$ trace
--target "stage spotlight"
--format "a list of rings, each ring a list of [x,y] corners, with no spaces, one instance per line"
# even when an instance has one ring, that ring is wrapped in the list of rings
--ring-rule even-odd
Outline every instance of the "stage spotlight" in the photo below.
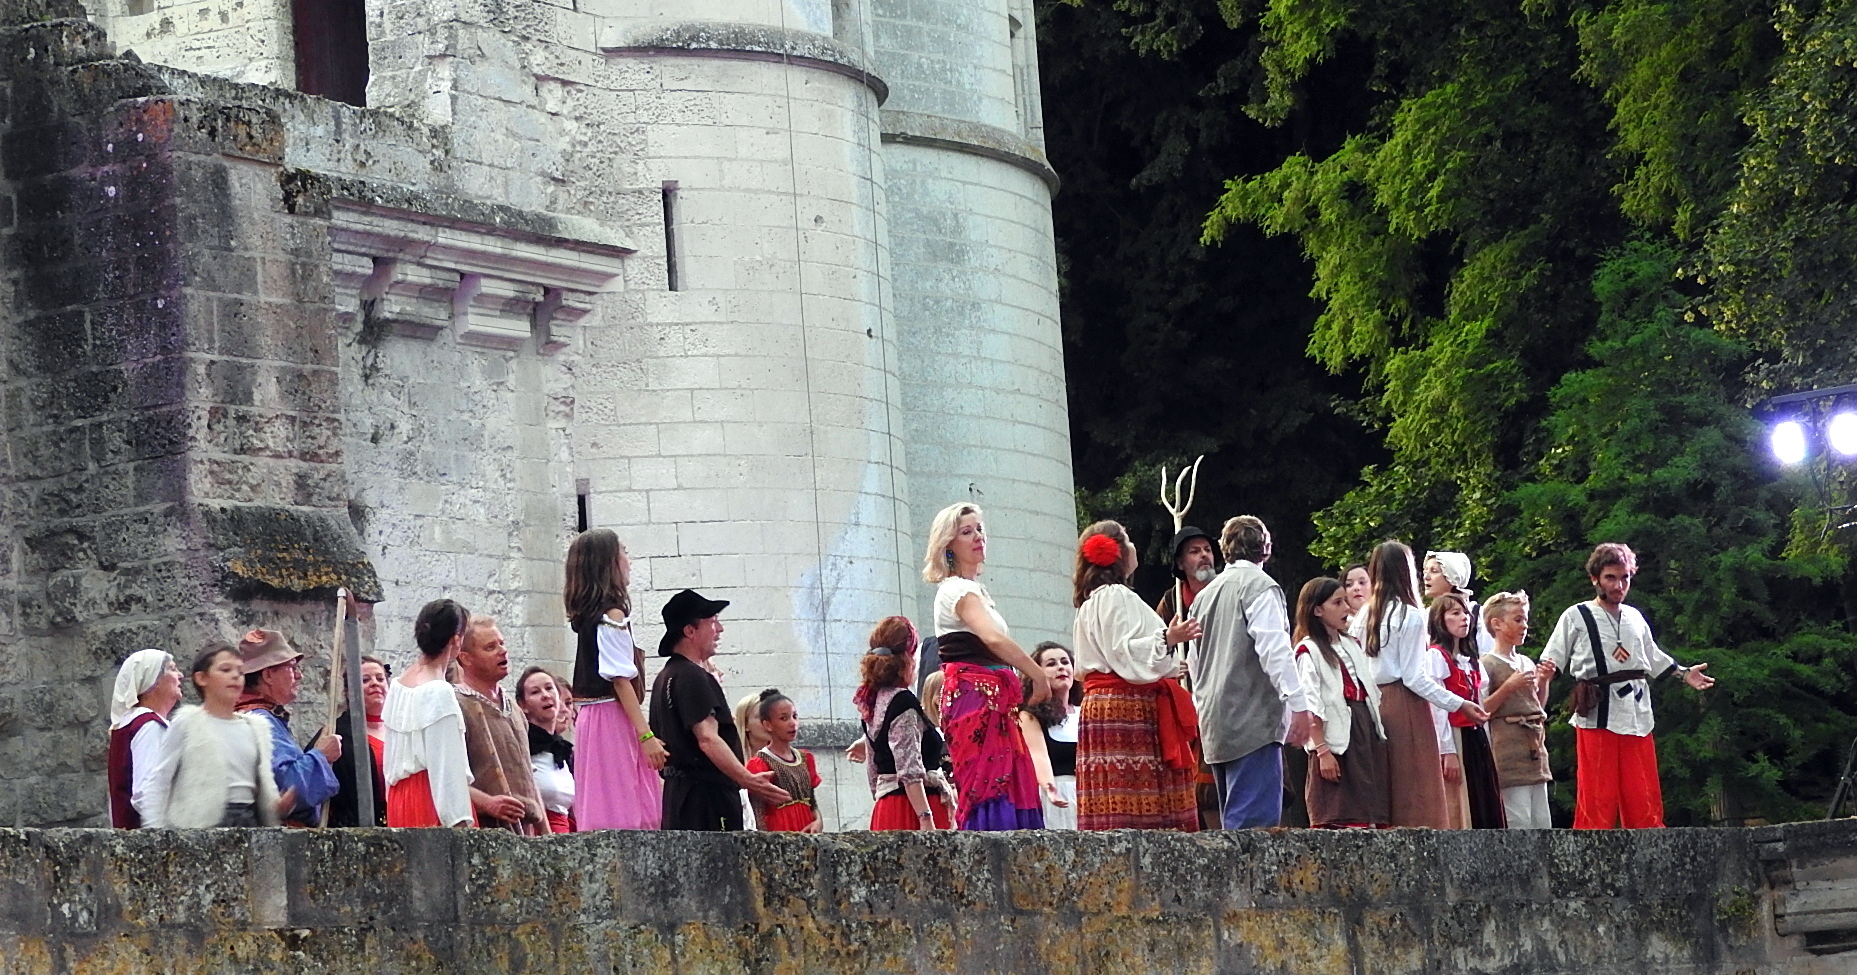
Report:
[[[1842,456],[1857,456],[1857,412],[1846,410],[1833,414],[1826,427],[1827,439],[1832,449]]]
[[[1774,425],[1770,435],[1770,445],[1774,455],[1781,463],[1789,465],[1800,463],[1806,458],[1808,452],[1806,434],[1803,424],[1796,420],[1786,420]]]

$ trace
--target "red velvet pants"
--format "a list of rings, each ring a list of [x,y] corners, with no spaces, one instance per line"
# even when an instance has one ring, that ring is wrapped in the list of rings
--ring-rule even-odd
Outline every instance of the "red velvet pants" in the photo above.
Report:
[[[1653,736],[1626,735],[1604,730],[1576,728],[1576,808],[1573,826],[1577,829],[1609,829],[1622,824],[1626,828],[1664,827],[1663,805]]]

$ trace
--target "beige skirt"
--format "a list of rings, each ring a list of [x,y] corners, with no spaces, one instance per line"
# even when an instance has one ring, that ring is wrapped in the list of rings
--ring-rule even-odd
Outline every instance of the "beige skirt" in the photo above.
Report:
[[[1432,713],[1434,707],[1398,682],[1381,685],[1380,711],[1387,738],[1387,770],[1391,825],[1449,829],[1449,809]]]

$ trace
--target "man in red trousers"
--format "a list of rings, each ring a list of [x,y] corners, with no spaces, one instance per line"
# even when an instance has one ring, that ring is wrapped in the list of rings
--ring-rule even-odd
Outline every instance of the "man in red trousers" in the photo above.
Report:
[[[1663,808],[1653,736],[1653,715],[1648,680],[1676,673],[1695,690],[1708,689],[1715,681],[1704,673],[1707,663],[1685,668],[1658,646],[1643,615],[1625,603],[1637,565],[1634,552],[1622,543],[1602,543],[1594,549],[1585,567],[1597,594],[1593,600],[1572,606],[1561,614],[1541,658],[1550,675],[1563,668],[1577,680],[1573,700],[1576,741],[1576,829],[1663,827]]]

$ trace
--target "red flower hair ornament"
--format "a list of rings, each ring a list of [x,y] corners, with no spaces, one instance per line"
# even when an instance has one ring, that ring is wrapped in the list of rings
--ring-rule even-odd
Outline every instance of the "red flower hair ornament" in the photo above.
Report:
[[[1095,534],[1084,540],[1081,546],[1081,553],[1085,561],[1095,566],[1102,567],[1112,566],[1121,560],[1122,550],[1119,541],[1114,537],[1104,534]]]

